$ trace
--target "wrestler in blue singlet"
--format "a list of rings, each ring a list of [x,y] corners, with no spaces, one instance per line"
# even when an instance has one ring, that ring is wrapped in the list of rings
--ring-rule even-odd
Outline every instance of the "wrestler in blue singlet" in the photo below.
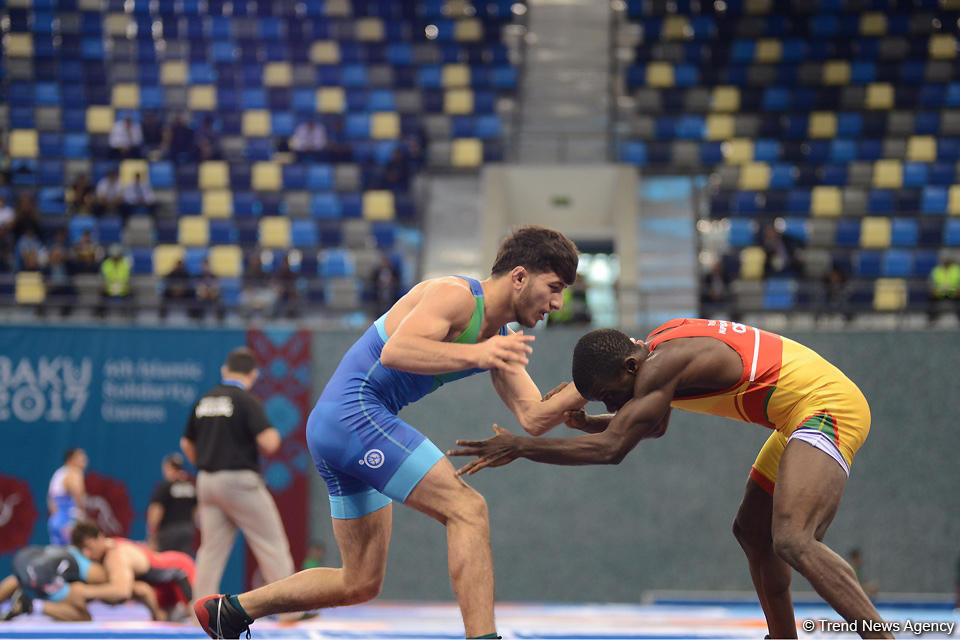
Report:
[[[48,519],[48,532],[51,545],[69,545],[70,533],[80,514],[80,510],[73,496],[66,488],[64,482],[67,472],[67,466],[65,465],[56,470],[51,479],[48,490],[48,501],[53,504],[54,509]]]
[[[30,599],[38,598],[56,602],[64,600],[70,589],[70,582],[86,581],[91,564],[90,560],[81,554],[77,548],[72,546],[29,546],[15,553],[13,560],[13,575],[17,577],[20,586]]]
[[[424,375],[405,372],[383,366],[380,362],[380,354],[387,339],[384,313],[346,353],[321,395],[307,422],[306,433],[308,446],[318,470],[328,485],[332,517],[343,519],[361,517],[382,508],[393,500],[404,501],[416,485],[444,454],[418,430],[397,417],[400,409],[439,388],[442,384],[487,370],[475,369],[437,375]],[[479,281],[463,277],[468,282],[475,299],[475,309],[467,328],[452,342],[475,344],[482,324],[484,304],[483,291]],[[499,335],[507,335],[507,327],[501,327]]]

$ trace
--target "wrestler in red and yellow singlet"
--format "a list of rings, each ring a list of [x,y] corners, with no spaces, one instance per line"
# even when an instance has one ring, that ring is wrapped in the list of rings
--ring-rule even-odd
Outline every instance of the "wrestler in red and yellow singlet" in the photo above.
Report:
[[[774,430],[759,453],[750,475],[765,490],[772,493],[780,458],[790,436],[797,428],[809,428],[822,432],[834,442],[849,466],[870,430],[870,411],[866,400],[858,387],[837,368],[811,349],[784,337],[743,324],[714,320],[679,318],[662,325],[648,335],[647,344],[651,351],[667,340],[689,337],[711,337],[722,341],[738,353],[743,363],[743,372],[737,384],[725,391],[673,399],[671,406],[679,409],[729,418],[762,425]]]

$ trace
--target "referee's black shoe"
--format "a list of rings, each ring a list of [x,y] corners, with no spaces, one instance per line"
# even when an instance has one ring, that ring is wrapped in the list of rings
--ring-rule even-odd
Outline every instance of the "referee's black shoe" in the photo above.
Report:
[[[198,600],[194,605],[195,614],[202,628],[212,639],[239,639],[244,631],[248,640],[251,636],[249,626],[253,621],[229,602],[229,594],[215,594]]]

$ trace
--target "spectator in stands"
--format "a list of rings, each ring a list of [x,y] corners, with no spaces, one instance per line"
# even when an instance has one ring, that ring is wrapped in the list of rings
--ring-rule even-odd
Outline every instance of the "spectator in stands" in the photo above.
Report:
[[[174,116],[169,127],[165,130],[163,148],[167,157],[172,160],[186,160],[192,158],[195,153],[195,147],[194,132],[185,122],[183,116],[179,114]]]
[[[274,272],[273,282],[276,295],[275,316],[283,314],[289,317],[297,315],[297,304],[299,299],[298,282],[297,274],[292,270],[288,256],[284,255]]]
[[[38,238],[41,236],[42,231],[40,221],[40,215],[32,192],[22,192],[18,197],[14,215],[13,232],[14,237],[17,241],[28,230],[32,229]]]
[[[95,204],[95,191],[86,174],[79,174],[74,180],[66,194],[67,213],[72,215],[83,214],[88,214],[93,212]]]
[[[154,111],[149,111],[144,114],[141,126],[144,148],[147,154],[149,154],[161,148],[163,141],[164,131],[162,122]]]
[[[201,272],[198,279],[196,287],[196,297],[198,301],[201,313],[204,314],[212,311],[220,318],[222,315],[222,309],[220,305],[220,299],[221,295],[219,279],[213,274],[208,260],[204,260],[201,267]]]
[[[203,118],[202,123],[198,129],[195,138],[198,157],[198,161],[216,160],[220,159],[222,155],[219,143],[219,137],[215,129],[213,117],[208,115]]]
[[[108,300],[115,300],[127,298],[130,294],[130,281],[132,269],[131,259],[125,255],[121,245],[114,243],[109,247],[108,256],[103,262],[100,269],[102,280],[104,297]]]
[[[134,181],[124,187],[124,199],[125,203],[124,212],[124,216],[128,215],[132,212],[143,212],[153,214],[155,205],[155,196],[148,182],[145,181],[141,173],[137,172],[134,176]]]
[[[124,188],[119,179],[118,170],[112,169],[108,174],[99,180],[96,188],[94,213],[97,215],[122,215],[125,206],[124,193]]]
[[[109,138],[109,144],[111,148],[113,157],[118,159],[142,157],[143,133],[139,122],[134,121],[130,115],[126,115],[123,119],[116,121],[113,126]]]
[[[172,302],[191,303],[195,298],[195,293],[190,274],[187,270],[183,259],[180,259],[164,280],[164,298],[168,301]]]
[[[409,161],[414,168],[418,169],[423,166],[427,143],[425,130],[422,123],[417,118],[415,127],[407,134],[403,138],[403,142],[406,148]]]
[[[763,227],[761,234],[761,244],[766,254],[764,277],[795,275],[800,264],[800,259],[796,244],[791,237],[785,235],[772,224],[768,224]]]
[[[85,230],[73,246],[71,252],[71,259],[75,271],[79,273],[97,273],[101,260],[103,251],[101,246],[94,241],[90,230]]]
[[[847,278],[843,271],[834,265],[824,278],[824,304],[820,314],[838,313],[842,314],[849,319],[848,298],[849,294]]]
[[[6,271],[12,269],[13,250],[14,240],[14,233],[13,229],[15,220],[15,215],[13,210],[6,202],[4,198],[0,195],[0,272]]]
[[[45,279],[47,290],[47,302],[60,306],[60,315],[65,316],[69,314],[76,291],[72,279],[72,267],[69,260],[69,252],[64,243],[56,242],[49,250],[48,262],[44,270]]]
[[[384,253],[381,257],[380,262],[371,274],[371,278],[376,304],[376,318],[390,309],[400,296],[400,284],[399,273],[389,256]]]
[[[410,170],[408,159],[405,151],[399,144],[394,150],[383,170],[383,176],[381,188],[399,191],[405,191],[409,190]]]
[[[296,153],[298,161],[314,161],[322,159],[327,145],[326,129],[311,116],[297,127],[289,142],[290,148]]]
[[[276,298],[276,294],[263,267],[260,251],[254,251],[249,255],[244,272],[243,306],[251,311],[264,312],[272,309]]]
[[[15,247],[16,269],[22,271],[38,271],[42,269],[46,259],[46,251],[34,228],[28,226],[18,240]]]
[[[330,126],[327,132],[327,140],[325,152],[322,155],[321,160],[328,162],[348,162],[352,160],[352,148],[346,138],[343,122],[340,118],[335,118],[330,121]]]
[[[929,278],[929,294],[930,304],[929,313],[931,322],[941,310],[947,309],[956,311],[960,300],[960,267],[951,256],[947,255],[941,261],[931,272]]]
[[[729,313],[730,277],[725,271],[722,259],[717,259],[703,278],[700,295],[703,317],[710,318],[717,317],[726,318]]]

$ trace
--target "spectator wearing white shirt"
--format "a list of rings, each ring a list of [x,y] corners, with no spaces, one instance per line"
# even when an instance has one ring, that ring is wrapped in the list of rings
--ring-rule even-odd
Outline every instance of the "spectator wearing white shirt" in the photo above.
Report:
[[[143,135],[141,125],[128,115],[114,123],[109,139],[109,144],[116,158],[136,158],[142,156]]]
[[[289,142],[290,148],[296,152],[298,160],[315,160],[320,159],[320,155],[324,150],[327,144],[327,136],[324,127],[311,118],[299,125],[295,131]]]
[[[120,182],[117,170],[115,168],[98,181],[96,189],[96,201],[94,210],[97,215],[109,214],[114,215],[122,213],[122,209],[125,203],[124,195],[124,187]]]
[[[143,209],[152,214],[155,203],[155,196],[148,182],[144,181],[142,174],[138,172],[134,176],[134,181],[124,186],[124,199],[127,206],[134,211]]]

